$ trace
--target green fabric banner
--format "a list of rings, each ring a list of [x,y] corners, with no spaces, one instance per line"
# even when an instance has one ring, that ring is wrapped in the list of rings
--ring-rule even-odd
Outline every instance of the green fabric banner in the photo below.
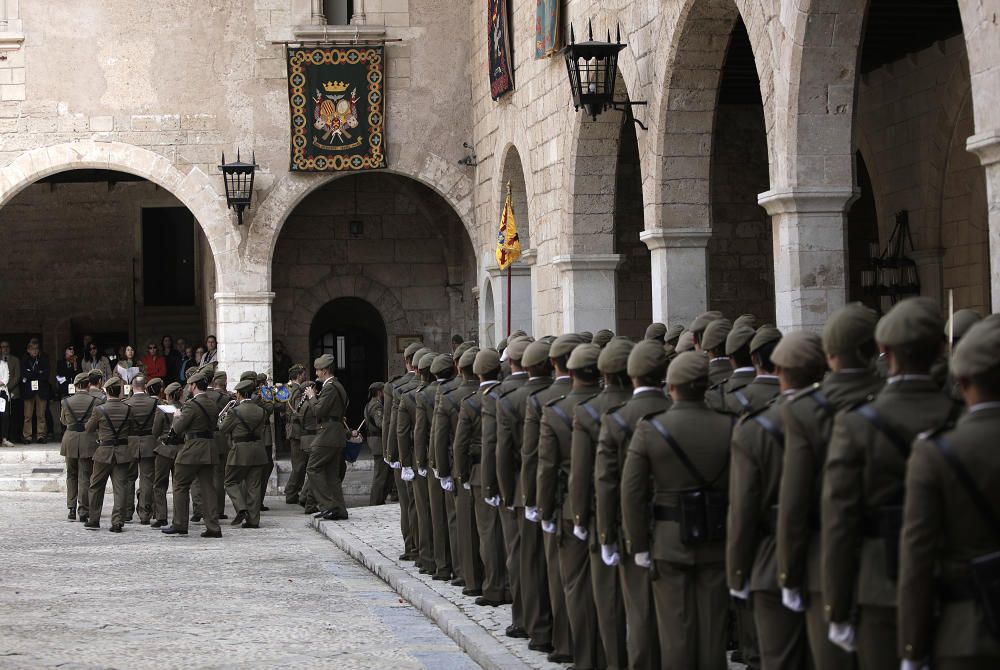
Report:
[[[558,52],[562,48],[561,19],[561,0],[537,0],[536,16],[535,59],[542,59],[547,58]]]

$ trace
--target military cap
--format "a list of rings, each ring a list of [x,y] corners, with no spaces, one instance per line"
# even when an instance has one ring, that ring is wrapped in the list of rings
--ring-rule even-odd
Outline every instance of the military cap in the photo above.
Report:
[[[974,310],[970,309],[961,309],[954,313],[946,326],[945,330],[946,334],[951,333],[954,340],[958,341],[967,333],[970,328],[982,319],[982,316]]]
[[[197,369],[204,374],[206,378],[210,380],[214,374],[215,370],[217,369],[218,363],[217,361],[211,361],[213,362],[206,363]]]
[[[254,381],[248,380],[242,380],[235,385],[235,390],[245,396],[249,396],[256,389],[256,385]]]
[[[415,367],[419,367],[419,362],[425,355],[431,351],[428,347],[423,347],[414,353],[411,360],[411,364]]]
[[[555,341],[557,339],[556,336],[551,335],[547,335],[539,339],[545,342],[551,346]]]
[[[606,329],[602,329],[595,334],[592,340],[593,343],[599,346],[604,347],[611,341],[614,339],[615,335],[611,330]]]
[[[630,377],[645,377],[665,368],[668,362],[667,353],[663,344],[654,339],[647,339],[635,345],[628,356],[627,365],[627,372]]]
[[[685,330],[684,325],[676,324],[669,327],[664,337],[664,342],[676,344],[679,338]]]
[[[508,346],[508,338],[504,338],[498,343],[497,347],[497,351],[504,351]]]
[[[475,343],[466,341],[462,343],[454,350],[453,357],[455,361],[460,361],[461,357],[465,353],[471,348],[475,347]]]
[[[227,372],[223,371],[216,371],[212,378],[212,383],[219,383],[226,384],[228,380]]]
[[[475,359],[480,350],[475,345],[466,349],[459,358],[459,362],[458,364],[460,369],[466,368],[474,365]]]
[[[929,297],[912,297],[903,300],[895,305],[889,312],[880,319],[875,331],[875,341],[888,346],[899,346],[924,341],[944,339],[944,320],[938,304]]]
[[[765,324],[759,328],[751,340],[749,349],[752,354],[762,347],[770,343],[779,341],[782,337],[781,331],[776,327],[770,324]]]
[[[244,371],[240,376],[240,381],[250,380],[255,382],[257,378],[257,373],[253,371]]]
[[[441,354],[435,357],[430,367],[431,374],[437,375],[453,368],[454,360],[451,354]]]
[[[81,372],[74,377],[73,383],[75,386],[79,386],[85,383],[89,383],[89,373],[85,373]]]
[[[581,336],[575,333],[570,333],[557,337],[551,346],[549,353],[549,358],[558,358],[570,354],[574,348],[584,342]]]
[[[600,347],[592,343],[583,343],[573,349],[567,362],[567,369],[572,370],[578,370],[597,366],[601,351]]]
[[[207,378],[204,373],[200,370],[196,370],[196,371],[188,375],[186,381],[187,384],[192,384],[203,381],[207,381]]]
[[[481,350],[476,354],[473,366],[473,373],[478,375],[482,374],[486,374],[500,368],[500,357],[499,352],[493,349],[486,348]]]
[[[88,372],[88,378],[91,384],[96,384],[101,383],[104,376],[103,372],[99,369],[95,368]]]
[[[674,350],[679,353],[694,350],[694,334],[690,331],[684,331],[679,337]]]
[[[578,333],[585,343],[592,343],[594,335],[591,331],[581,331]]]
[[[704,350],[716,350],[725,345],[727,338],[733,327],[732,323],[727,319],[721,318],[715,320],[708,324],[703,333],[701,343]]]
[[[165,388],[165,393],[168,397],[178,391],[182,388],[180,383],[176,382],[172,382]]]
[[[751,327],[744,324],[733,327],[726,339],[725,353],[728,357],[749,344],[755,335],[755,330]]]
[[[146,385],[147,390],[153,388],[157,388],[163,386],[163,381],[160,377],[155,377],[147,380]]]
[[[405,348],[404,353],[404,358],[412,358],[417,351],[425,346],[422,341],[418,341],[410,344]]]
[[[824,326],[822,336],[824,349],[827,355],[834,356],[849,354],[856,355],[860,346],[869,341],[873,340],[875,328],[878,318],[875,311],[859,302],[852,302],[837,310],[828,318]]]
[[[817,334],[810,331],[795,331],[782,338],[770,356],[773,363],[784,368],[824,368],[826,364],[826,358],[822,343],[822,338]]]
[[[437,352],[427,351],[421,355],[417,368],[421,371],[430,369],[433,362],[438,356]]]
[[[268,379],[268,378],[267,374],[262,372],[263,373],[258,373],[256,377],[256,381],[259,383],[266,383]]]
[[[334,367],[335,361],[334,357],[330,354],[324,354],[314,360],[314,368],[318,370],[323,369],[331,369]],[[414,353],[418,349],[414,349],[410,354]]]
[[[645,329],[644,339],[652,339],[664,341],[665,337],[667,334],[668,330],[665,324],[659,322],[655,322],[648,326],[646,330]]]
[[[704,331],[708,325],[708,324],[717,319],[723,318],[723,314],[718,311],[707,311],[697,317],[687,329],[694,333],[700,333]]]
[[[292,378],[305,369],[303,365],[297,363],[292,365],[289,369],[288,374],[290,379]]]
[[[527,336],[527,333],[523,330],[519,329],[511,333],[508,339],[512,339],[518,337],[523,337]]]
[[[111,376],[103,385],[104,390],[109,392],[113,394],[118,393],[121,389],[124,383],[120,378],[116,376]]]
[[[522,358],[528,346],[532,343],[532,339],[526,336],[521,336],[516,338],[512,338],[506,350],[507,357],[515,361],[520,361]]]
[[[676,357],[677,353],[675,346],[669,343],[664,343],[663,346],[664,351],[667,357],[668,361]]]
[[[1000,363],[1000,319],[987,318],[972,326],[957,345],[951,358],[950,369],[955,377],[967,378],[975,376],[997,368]]]
[[[371,383],[368,389],[369,393],[376,391],[381,391],[384,387],[384,383],[380,381]]]
[[[618,374],[626,372],[629,356],[635,345],[627,339],[614,339],[607,344],[602,350],[598,359],[597,365],[599,370],[605,374]]]
[[[549,357],[551,349],[551,343],[544,338],[535,342],[531,342],[524,351],[521,360],[522,367],[533,367],[543,364]]]
[[[687,351],[677,356],[669,365],[666,378],[669,385],[681,385],[699,381],[708,381],[708,357],[701,352]]]
[[[733,328],[744,325],[756,330],[758,324],[758,320],[756,316],[752,314],[742,314],[733,322]]]

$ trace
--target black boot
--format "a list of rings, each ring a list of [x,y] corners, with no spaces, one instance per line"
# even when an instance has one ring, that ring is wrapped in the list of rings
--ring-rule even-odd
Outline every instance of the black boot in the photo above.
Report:
[[[76,513],[76,508],[74,507],[70,507],[72,508],[69,508],[67,519],[71,521],[75,521],[77,516]]]

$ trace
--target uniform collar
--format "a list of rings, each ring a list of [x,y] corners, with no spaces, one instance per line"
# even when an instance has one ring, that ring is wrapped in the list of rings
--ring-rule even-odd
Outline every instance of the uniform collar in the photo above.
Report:
[[[754,367],[750,366],[746,367],[741,367],[734,369],[733,373],[734,377],[736,375],[744,376],[745,375],[749,376],[754,375],[756,371]]]
[[[641,386],[634,389],[632,393],[633,397],[641,394],[650,393],[662,393],[662,388],[653,387],[647,386]]]
[[[887,378],[887,384],[895,384],[903,382],[910,382],[914,381],[921,382],[931,381],[932,377],[928,374],[901,374]]]
[[[992,402],[985,402],[976,404],[969,408],[968,412],[971,414],[983,411],[1000,410],[1000,401],[994,401]]]

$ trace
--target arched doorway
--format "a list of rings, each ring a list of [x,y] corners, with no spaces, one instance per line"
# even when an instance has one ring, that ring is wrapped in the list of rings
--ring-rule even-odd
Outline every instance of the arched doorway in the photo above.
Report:
[[[336,375],[347,391],[350,400],[347,415],[350,426],[355,427],[361,422],[369,385],[373,382],[386,379],[386,362],[385,358],[387,333],[385,323],[377,309],[365,300],[353,297],[342,297],[329,302],[317,312],[310,327],[311,359],[327,353],[333,355],[336,361]]]

